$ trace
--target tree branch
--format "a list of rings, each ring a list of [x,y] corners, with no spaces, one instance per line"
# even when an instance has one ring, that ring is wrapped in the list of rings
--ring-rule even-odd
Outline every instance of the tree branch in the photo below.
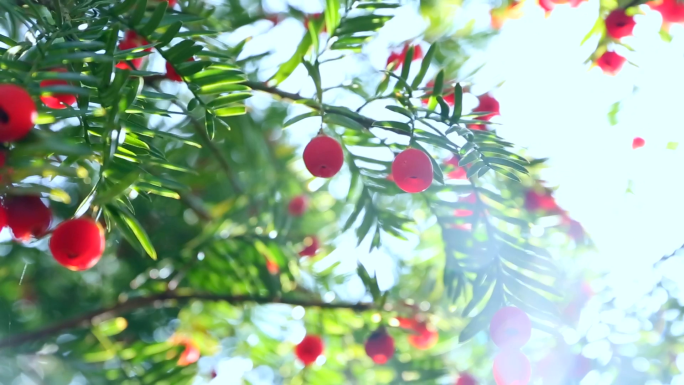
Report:
[[[359,114],[345,107],[332,106],[325,104],[319,105],[313,102],[304,105],[320,112],[322,107],[324,113],[332,113],[344,116],[355,121],[363,126],[367,129],[371,128],[375,120]],[[271,87],[261,82],[247,81],[242,83],[252,89],[275,95],[283,99],[287,99],[293,101],[305,101],[310,99],[301,96],[301,95],[280,90],[274,87]],[[408,136],[410,133],[397,129],[386,127],[380,127],[384,130],[390,131],[400,135]]]
[[[208,293],[180,294],[173,292],[165,292],[159,294],[143,297],[132,298],[124,302],[108,307],[94,310],[81,315],[52,325],[42,329],[9,337],[0,341],[0,349],[18,346],[25,343],[37,341],[68,330],[81,327],[87,327],[108,318],[127,313],[162,301],[171,300],[180,301],[197,300],[223,302],[227,302],[231,304],[251,303],[260,304],[285,304],[328,309],[349,309],[355,311],[363,311],[375,309],[376,305],[372,303],[332,303],[318,302],[301,299],[242,295],[224,295]]]

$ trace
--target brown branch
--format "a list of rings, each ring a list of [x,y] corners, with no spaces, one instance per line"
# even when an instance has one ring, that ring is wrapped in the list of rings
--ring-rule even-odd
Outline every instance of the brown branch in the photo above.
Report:
[[[374,119],[363,116],[347,108],[322,104],[323,113],[332,113],[344,116],[355,121],[363,126],[367,129],[370,129],[375,121]],[[262,82],[246,81],[243,84],[253,89],[275,95],[283,99],[294,101],[303,101],[310,100],[298,94],[280,90],[274,87],[271,87]],[[410,133],[397,129],[385,127],[380,127],[384,130],[391,131],[397,134],[408,136]],[[317,111],[321,111],[321,106],[312,101],[310,103],[306,103],[305,105]]]
[[[91,311],[70,319],[52,325],[46,328],[9,337],[0,341],[0,349],[18,346],[25,343],[37,341],[68,330],[81,327],[87,327],[106,318],[124,314],[166,300],[184,301],[195,300],[226,302],[233,304],[249,303],[262,304],[285,304],[328,309],[349,309],[355,311],[363,311],[377,309],[374,303],[359,303],[353,304],[316,302],[302,299],[241,295],[223,295],[207,293],[183,294],[172,292],[165,292],[159,294],[143,297],[132,298],[126,301],[112,306]]]

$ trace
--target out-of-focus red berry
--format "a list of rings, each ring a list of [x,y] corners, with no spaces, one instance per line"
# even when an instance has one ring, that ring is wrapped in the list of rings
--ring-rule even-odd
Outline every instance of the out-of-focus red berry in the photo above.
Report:
[[[645,141],[643,138],[639,137],[635,137],[633,140],[632,144],[632,148],[635,149],[637,149],[642,147],[645,145]]]
[[[388,334],[384,328],[371,333],[365,344],[365,350],[367,355],[377,364],[385,364],[394,354],[395,347],[393,338]]]
[[[472,376],[467,373],[461,373],[455,385],[477,385],[477,381]]]
[[[524,354],[517,350],[503,350],[495,358],[493,366],[493,371],[494,379],[497,385],[526,385],[530,382],[531,372],[530,362]]]
[[[605,22],[606,29],[608,36],[609,36],[615,39],[620,39],[624,37],[632,35],[635,24],[636,24],[633,16],[628,16],[624,9],[615,9],[606,17]]]
[[[607,51],[595,61],[599,68],[601,68],[605,74],[610,75],[615,75],[621,70],[623,66],[627,59],[612,51]]]
[[[39,196],[11,196],[6,199],[5,204],[7,212],[7,223],[10,228],[15,239],[22,241],[28,241],[33,237],[41,237],[46,233],[50,225],[52,218],[52,212],[43,202]]]
[[[481,120],[489,121],[495,116],[500,115],[500,105],[498,101],[493,97],[489,93],[478,96],[479,103],[477,107],[473,109],[473,112],[489,112],[488,114],[477,117]]]
[[[324,178],[330,178],[337,174],[343,165],[344,157],[340,143],[336,141],[332,138],[324,135],[319,135],[310,141],[305,148],[303,155],[303,159],[306,167],[313,176]]]
[[[661,13],[664,23],[679,23],[684,22],[684,3],[677,0],[660,0],[658,1],[653,1],[647,4],[651,7],[650,8],[660,13]]]
[[[178,366],[187,366],[192,364],[198,361],[200,357],[200,352],[197,346],[193,342],[189,341],[184,343],[185,348],[181,354],[177,363]]]
[[[541,211],[550,212],[555,212],[559,210],[559,208],[552,195],[547,190],[542,193],[538,192],[533,189],[529,189],[525,194],[525,198],[524,205],[527,210],[531,212]]]
[[[317,13],[305,16],[304,21],[304,26],[308,31],[310,21],[313,20],[320,20],[323,15],[322,13]],[[327,25],[324,24],[322,28],[321,32],[327,32]]]
[[[443,95],[443,99],[448,105],[453,107],[455,103],[455,94],[452,92],[447,95]],[[427,92],[425,98],[421,99],[421,101],[423,105],[427,105],[429,102],[429,97],[432,93],[431,92]],[[426,85],[426,87],[431,89],[434,88],[434,80],[430,80]]]
[[[320,337],[312,335],[307,335],[295,348],[295,354],[298,359],[306,366],[307,366],[315,362],[318,357],[323,353],[324,346],[323,342]]]
[[[315,236],[310,236],[305,238],[304,242],[305,248],[298,254],[302,257],[314,257],[317,253],[320,246],[318,238]]]
[[[70,106],[76,103],[77,99],[75,95],[71,94],[53,94],[51,95],[41,95],[40,98],[43,103],[49,108],[56,109],[65,109],[68,104]],[[40,81],[40,87],[44,87],[64,85],[70,85],[67,81],[64,80],[52,79]],[[68,72],[63,68],[60,68],[52,70],[54,72]]]
[[[166,78],[175,82],[181,82],[183,81],[182,77],[178,74],[171,63],[167,62],[166,63],[165,65],[166,69]],[[187,60],[187,62],[192,62],[196,60],[192,57]]]
[[[11,142],[19,140],[26,136],[34,125],[37,117],[37,111],[36,106],[33,100],[25,89],[16,85],[10,84],[0,84],[0,142]]]
[[[433,171],[432,164],[428,155],[418,149],[408,148],[396,156],[392,164],[392,176],[397,186],[402,190],[409,193],[415,193],[425,191],[431,185],[433,178]]]
[[[303,215],[306,211],[308,207],[308,201],[307,197],[303,195],[300,195],[295,197],[289,202],[288,207],[288,213],[292,216],[298,217]]]
[[[413,327],[413,331],[417,334],[410,334],[407,338],[409,344],[416,348],[420,350],[426,350],[431,348],[437,343],[439,338],[439,334],[437,330],[432,326],[425,322],[419,322]]]
[[[518,308],[517,307],[504,307],[495,313],[490,323],[490,336],[495,344],[502,349],[520,348],[530,339],[531,333],[531,322],[526,313]]]
[[[67,220],[59,224],[53,233],[49,245],[51,251],[53,256],[57,262],[71,270],[78,271],[89,269],[97,263],[104,252],[105,242],[104,231],[98,223],[89,218],[79,218]]]
[[[396,68],[401,67],[404,63],[405,57],[408,51],[411,46],[410,44],[406,43],[400,51],[395,51],[391,52],[387,60],[387,66],[392,65],[390,64],[396,63]],[[413,52],[412,61],[419,60],[423,58],[423,51],[420,45],[413,46],[414,50]]]

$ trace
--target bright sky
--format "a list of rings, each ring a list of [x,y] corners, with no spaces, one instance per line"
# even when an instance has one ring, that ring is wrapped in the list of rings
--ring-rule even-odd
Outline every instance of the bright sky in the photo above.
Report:
[[[684,160],[684,149],[667,150],[668,142],[684,142],[681,118],[681,102],[684,98],[684,27],[675,24],[670,31],[674,38],[670,43],[663,42],[658,34],[661,22],[660,15],[644,7],[644,14],[636,16],[635,36],[624,39],[636,52],[630,52],[621,47],[614,48],[639,68],[627,64],[616,77],[607,76],[584,62],[593,51],[597,40],[591,39],[582,47],[579,43],[593,25],[598,15],[598,1],[590,0],[579,7],[557,6],[548,19],[535,2],[528,0],[522,18],[506,22],[500,34],[492,40],[488,49],[474,56],[470,66],[488,63],[474,78],[473,91],[478,94],[489,91],[501,102],[500,134],[536,157],[550,157],[550,167],[542,174],[550,187],[557,187],[556,200],[585,226],[597,246],[597,252],[586,255],[581,261],[587,268],[609,273],[607,283],[614,287],[625,308],[650,289],[660,273],[645,274],[652,263],[684,243],[680,222],[684,214],[684,179],[676,174]],[[378,70],[384,67],[388,49],[420,34],[423,22],[411,7],[404,7],[365,50],[369,60],[358,71]],[[233,35],[236,41],[258,32],[267,32],[255,39],[247,48],[261,53],[265,41],[279,48],[269,62],[273,67],[288,58],[305,30],[298,21],[288,20],[269,31],[269,23]],[[353,270],[357,258],[343,258],[352,254],[371,269],[387,265],[389,257],[380,251],[367,255],[367,246],[355,251],[352,237],[342,236],[329,260],[341,259]],[[292,141],[303,145],[316,133],[318,123],[309,119],[288,128]],[[343,60],[324,68],[325,87],[341,82],[343,74],[358,65]],[[311,94],[312,87],[302,67],[280,86],[289,91]],[[477,28],[487,28],[489,7],[485,4],[472,4],[457,20],[478,19]],[[316,0],[298,0],[289,4],[311,13],[322,11]],[[614,102],[622,102],[617,125],[611,126],[606,115]],[[333,196],[343,199],[348,181],[341,177],[333,183]],[[631,142],[636,135],[646,139],[646,147],[632,151]],[[266,7],[274,11],[284,10],[280,1],[266,1]],[[381,285],[393,285],[394,277],[380,274]],[[302,106],[291,108],[292,117],[307,110]],[[602,382],[595,376],[585,385]],[[466,108],[474,103],[473,98],[465,100]],[[254,97],[255,107],[265,101]],[[263,66],[264,78],[268,77],[268,66]],[[371,109],[370,113],[379,114],[381,109]],[[494,88],[504,80],[503,87]],[[633,193],[626,192],[630,185]]]

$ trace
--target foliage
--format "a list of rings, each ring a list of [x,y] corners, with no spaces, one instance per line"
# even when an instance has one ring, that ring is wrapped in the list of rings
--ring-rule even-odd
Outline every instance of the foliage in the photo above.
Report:
[[[100,219],[107,229],[107,253],[94,269],[80,273],[66,271],[50,258],[45,239],[3,245],[1,310],[3,368],[0,381],[24,376],[60,384],[82,376],[88,383],[147,384],[182,384],[210,377],[196,367],[176,364],[184,345],[174,337],[188,338],[206,356],[218,354],[249,357],[254,364],[274,368],[278,382],[315,384],[436,383],[467,369],[486,378],[489,367],[454,366],[453,346],[477,338],[459,348],[486,362],[489,347],[481,332],[495,311],[508,303],[520,307],[532,317],[536,328],[553,334],[558,326],[559,271],[551,237],[566,230],[558,220],[539,234],[537,220],[551,213],[524,209],[525,192],[542,186],[536,175],[544,160],[529,159],[493,130],[472,129],[489,123],[462,109],[463,86],[455,81],[468,54],[462,44],[487,38],[464,29],[432,40],[423,60],[412,62],[415,45],[408,49],[400,69],[395,66],[339,84],[327,85],[325,66],[338,60],[363,61],[364,48],[393,17],[398,2],[327,0],[323,17],[311,18],[292,55],[266,77],[258,70],[268,55],[246,56],[247,39],[233,46],[224,42],[233,32],[269,17],[257,5],[230,0],[214,8],[198,0],[181,1],[176,8],[161,0],[2,2],[1,82],[21,84],[34,96],[67,93],[79,96],[77,105],[56,111],[40,105],[37,125],[25,140],[9,145],[7,169],[12,180],[2,186],[4,194],[46,194],[58,219],[84,215]],[[300,150],[289,143],[289,131],[312,121],[343,145],[347,168],[333,180],[313,180],[302,166]],[[393,156],[409,146],[426,151],[433,162],[434,183],[425,193],[405,195],[388,178]],[[303,332],[289,321],[300,318],[308,332],[324,336],[327,352],[325,365],[303,368],[293,360],[293,335]],[[373,254],[392,258],[397,285],[381,285],[380,277],[389,273],[336,257],[332,251],[351,240]],[[396,317],[427,317],[440,330],[440,344],[423,352],[411,348],[405,338],[410,332],[396,326]],[[363,352],[363,342],[380,324],[390,326],[399,353],[385,366],[375,366]],[[307,71],[313,91],[296,95],[280,87],[302,67]],[[302,219],[287,215],[287,201],[300,193],[310,196],[311,208]],[[297,258],[307,236],[315,234],[325,243],[324,250],[314,259]],[[184,81],[173,88],[152,63],[169,63]],[[117,43],[127,30],[149,42],[133,49],[118,50]],[[141,69],[117,69],[117,63],[146,57],[151,65]],[[355,108],[335,101],[336,92],[364,100]],[[393,114],[391,119],[376,119],[367,111],[381,105]],[[348,184],[346,199],[335,199],[337,181]],[[457,167],[467,167],[467,178],[455,180],[448,175]],[[39,87],[43,79],[67,80],[70,85]],[[250,102],[265,93],[276,99],[267,103]],[[306,16],[292,8],[289,16],[303,20]],[[305,111],[292,117],[293,105]],[[458,154],[458,166],[446,162]],[[49,71],[64,66],[68,72]]]

